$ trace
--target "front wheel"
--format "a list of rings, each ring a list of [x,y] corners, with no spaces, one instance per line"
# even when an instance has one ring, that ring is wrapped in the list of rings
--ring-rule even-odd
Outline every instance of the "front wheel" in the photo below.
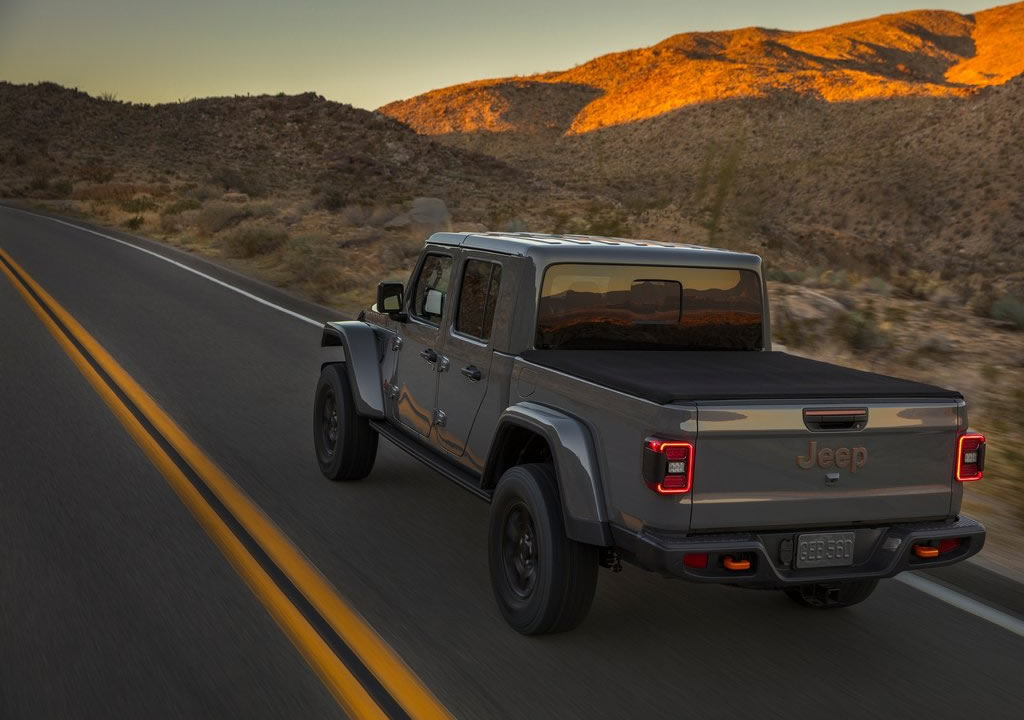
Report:
[[[803,606],[818,609],[829,609],[847,607],[857,604],[867,599],[875,589],[878,583],[876,579],[828,583],[821,583],[805,585],[784,589],[785,594],[793,601]]]
[[[323,369],[316,389],[313,418],[314,444],[319,467],[324,476],[333,481],[345,481],[362,479],[370,473],[375,461],[378,443],[378,434],[369,424],[367,418],[357,415],[348,379],[341,364],[328,364]]]
[[[526,464],[510,468],[501,476],[492,501],[489,528],[489,562],[492,587],[500,610],[511,627],[520,633],[534,635],[565,631],[577,626],[589,611],[595,592],[598,569],[598,548],[566,538],[553,467],[545,464]]]

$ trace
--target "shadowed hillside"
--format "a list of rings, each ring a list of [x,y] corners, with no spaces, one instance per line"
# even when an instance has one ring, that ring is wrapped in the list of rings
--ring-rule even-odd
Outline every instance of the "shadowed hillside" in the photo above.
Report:
[[[380,277],[405,276],[427,232],[451,228],[482,229],[511,221],[510,206],[516,209],[515,223],[537,225],[549,202],[582,209],[585,201],[494,157],[441,144],[388,117],[324,99],[316,95],[213,98],[150,106],[97,98],[52,84],[18,85],[0,82],[0,197],[20,199],[163,239],[185,248],[227,260],[280,285],[292,286],[325,302],[352,306],[363,303]]]

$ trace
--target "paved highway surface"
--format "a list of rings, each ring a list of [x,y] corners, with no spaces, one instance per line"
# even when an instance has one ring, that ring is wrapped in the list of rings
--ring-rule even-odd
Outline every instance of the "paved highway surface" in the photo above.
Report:
[[[374,475],[359,484],[334,485],[320,477],[311,447],[311,400],[319,369],[318,327],[123,243],[46,218],[0,206],[0,249],[21,271],[0,273],[0,717],[370,717],[380,710],[345,701],[345,678],[356,678],[386,715],[427,717],[443,710],[461,718],[862,718],[1019,717],[1024,697],[1024,637],[1018,634],[1020,587],[994,579],[953,593],[982,595],[1002,583],[1002,627],[898,581],[884,582],[868,602],[845,611],[813,613],[774,593],[682,584],[629,568],[617,576],[603,570],[593,611],[578,631],[544,638],[524,638],[506,628],[492,600],[486,569],[486,505],[382,442]],[[153,414],[163,413],[195,442],[195,472],[216,488],[238,485],[247,496],[216,516],[217,501],[174,483],[183,454],[132,438],[122,405],[148,417],[137,426],[155,434]],[[64,325],[26,285],[30,280],[49,295],[152,399],[152,407],[129,392],[102,395],[96,378],[115,376],[82,365],[90,350],[77,340],[55,340]],[[314,321],[330,320],[332,313],[188,256],[115,232],[102,231],[184,264]],[[248,517],[264,517],[271,522],[243,542],[231,539]],[[310,589],[311,565],[337,590]],[[277,555],[283,536],[302,552]],[[162,451],[179,466],[161,465]]]

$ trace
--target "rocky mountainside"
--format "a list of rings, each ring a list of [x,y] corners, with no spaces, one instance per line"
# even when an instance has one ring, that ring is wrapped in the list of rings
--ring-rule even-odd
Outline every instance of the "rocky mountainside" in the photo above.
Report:
[[[566,72],[472,83],[440,90],[385,106],[380,110],[449,145],[490,154],[574,190],[614,198],[622,232],[661,238],[677,237],[761,252],[777,267],[802,273],[836,266],[893,281],[913,273],[930,289],[955,276],[960,284],[990,285],[994,273],[1003,289],[1024,290],[1024,34],[1024,2],[966,15],[934,10],[895,14],[809,32],[756,29],[676,35],[653,47],[600,57]]]
[[[915,11],[889,15],[808,32],[792,32],[760,28],[675,35],[653,46],[599,57],[567,71],[466,83],[385,105],[380,110],[424,134],[530,132],[585,133],[599,128],[630,123],[694,104],[738,98],[761,97],[782,92],[808,95],[832,102],[912,96],[966,96],[979,87],[1000,84],[1024,71],[1024,2],[966,15],[943,11]]]

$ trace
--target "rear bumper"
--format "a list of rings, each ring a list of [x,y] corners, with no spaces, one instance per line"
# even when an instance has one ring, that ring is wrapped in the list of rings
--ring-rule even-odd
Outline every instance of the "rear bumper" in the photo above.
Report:
[[[891,577],[903,571],[938,567],[957,563],[979,552],[985,541],[985,526],[966,516],[962,515],[951,521],[896,524],[872,527],[812,529],[686,536],[663,534],[652,531],[635,532],[613,524],[612,531],[615,543],[624,559],[643,568],[669,576],[697,582],[709,582],[773,588],[812,583]],[[797,536],[804,533],[855,531],[854,564],[844,567],[800,569],[794,567],[792,558]],[[934,558],[919,557],[914,551],[914,545],[935,545],[942,539],[961,539],[957,547]],[[689,567],[683,563],[684,555],[707,553],[706,568]],[[749,569],[731,570],[724,566],[725,557],[749,561]]]

